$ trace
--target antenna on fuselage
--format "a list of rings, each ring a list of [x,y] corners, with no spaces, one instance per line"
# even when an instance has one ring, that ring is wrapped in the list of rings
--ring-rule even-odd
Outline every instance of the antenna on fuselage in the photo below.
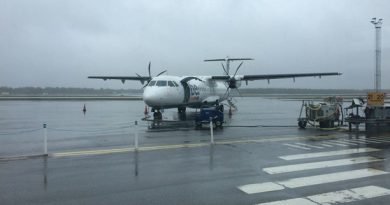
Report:
[[[225,67],[223,63],[221,63],[221,64],[224,71],[226,75],[229,75],[230,73],[230,62],[233,61],[240,61],[251,60],[255,60],[252,58],[230,58],[227,56],[226,58],[222,59],[207,59],[203,61],[207,62],[220,61],[224,61],[226,66]],[[235,73],[237,73],[237,72],[239,68],[242,64],[242,62],[238,68],[237,68]]]

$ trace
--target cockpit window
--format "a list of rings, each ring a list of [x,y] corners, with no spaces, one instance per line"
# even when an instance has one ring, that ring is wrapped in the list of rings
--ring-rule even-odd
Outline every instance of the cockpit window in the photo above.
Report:
[[[150,86],[154,86],[156,83],[156,81],[149,81],[151,82],[147,85]]]
[[[156,86],[163,87],[163,86],[167,86],[167,81],[157,81]]]
[[[179,87],[179,85],[174,81],[172,81],[175,86],[175,87]]]
[[[175,87],[175,85],[173,81],[168,81],[168,86],[171,87]]]

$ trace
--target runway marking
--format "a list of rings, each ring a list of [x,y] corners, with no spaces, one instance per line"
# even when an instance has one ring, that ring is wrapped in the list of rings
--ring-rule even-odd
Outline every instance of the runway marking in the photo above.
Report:
[[[327,144],[321,143],[319,144],[322,146],[329,147],[333,147],[335,146]]]
[[[282,190],[285,188],[283,186],[276,183],[270,182],[264,182],[266,183],[252,184],[244,185],[237,188],[244,192],[248,194],[251,194],[260,193],[273,191]]]
[[[390,141],[381,139],[375,138],[370,138],[370,140],[371,140],[383,143],[383,142],[386,143],[390,143],[388,142]]]
[[[313,148],[322,149],[325,147],[316,146],[303,143],[298,143],[300,142],[296,143],[293,144],[295,144],[309,147]]]
[[[319,139],[332,139],[336,137],[333,134],[328,136],[306,136],[302,137],[296,136],[287,136],[275,138],[276,137],[271,137],[259,139],[252,139],[234,140],[216,141],[215,143],[216,145],[233,144],[259,143],[271,142],[294,141],[298,140]],[[134,152],[136,150],[132,147],[127,147],[123,148],[104,149],[98,150],[89,150],[75,151],[63,152],[53,153],[49,156],[56,157],[70,157],[74,156],[95,155],[100,155],[118,153],[130,152]],[[164,150],[169,149],[190,148],[210,146],[210,143],[194,143],[192,144],[177,144],[169,145],[153,146],[149,146],[139,147],[138,151],[145,151]]]
[[[390,139],[386,137],[374,137],[369,139],[371,139],[382,140],[380,141],[390,142]]]
[[[358,164],[365,163],[380,161],[384,161],[381,159],[365,156],[367,157],[360,157],[344,159],[334,160],[316,162],[308,163],[296,164],[283,166],[279,166],[263,168],[263,171],[267,172],[269,174],[276,174],[292,172],[299,171],[316,169],[323,168],[341,166]]]
[[[331,192],[315,195],[309,196],[302,198],[297,198],[284,200],[276,201],[265,203],[257,204],[260,205],[283,205],[287,204],[292,205],[324,205],[344,203],[351,202],[383,196],[390,195],[390,190],[382,187],[376,186],[366,186],[362,187],[350,189]]]
[[[359,141],[366,143],[382,143],[380,142],[374,141],[365,139],[353,139]]]
[[[237,187],[242,191],[248,194],[262,193],[267,192],[281,190],[282,187],[289,188],[296,188],[329,183],[349,180],[369,177],[387,174],[389,172],[368,168],[365,169],[362,169],[349,171],[339,172],[327,174],[317,175],[306,177],[295,178],[287,180],[274,182],[270,182],[254,184],[245,185]]]
[[[311,148],[301,146],[292,144],[291,144],[286,143],[282,145],[288,146],[294,148],[302,149],[307,150],[311,150]]]
[[[372,152],[376,151],[380,151],[380,149],[370,148],[356,148],[354,149],[350,149],[333,151],[323,152],[318,152],[302,154],[291,155],[279,156],[279,158],[286,160],[294,160],[303,159],[314,158],[332,156],[343,155],[361,153]]]
[[[367,144],[367,142],[365,141],[361,141],[354,139],[341,139],[341,140],[350,142],[355,143],[358,145],[363,144]]]
[[[348,147],[349,145],[342,144],[334,142],[328,141],[323,142],[321,143],[328,144],[336,146],[344,147]]]
[[[345,140],[346,139],[342,139],[340,140],[333,140],[331,141],[344,144],[351,145],[359,145],[359,144]]]

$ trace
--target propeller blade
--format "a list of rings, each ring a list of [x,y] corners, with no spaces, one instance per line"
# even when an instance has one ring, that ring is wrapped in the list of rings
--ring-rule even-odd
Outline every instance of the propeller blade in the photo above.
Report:
[[[237,91],[240,97],[241,99],[242,97],[241,93],[240,93],[238,88],[234,89]]]
[[[221,64],[223,69],[226,75],[230,75],[229,74],[225,68],[222,62]]]
[[[234,78],[237,73],[239,69],[242,65],[244,61],[242,61],[237,68],[233,76]]]
[[[228,86],[227,89],[223,97],[223,99],[227,99],[230,95],[230,91],[229,93],[230,88]]]
[[[168,70],[163,70],[165,71],[160,72],[156,77],[161,75],[167,71]]]
[[[148,69],[149,76],[151,79],[151,62],[149,62]]]

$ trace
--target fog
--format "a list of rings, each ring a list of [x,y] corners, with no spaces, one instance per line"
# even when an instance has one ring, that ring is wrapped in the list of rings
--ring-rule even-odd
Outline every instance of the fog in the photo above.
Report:
[[[320,0],[316,1],[304,0],[245,0],[241,1],[225,0],[208,1],[152,0],[113,1],[93,0],[0,0],[0,86],[80,87],[97,88],[143,88],[139,82],[106,81],[87,79],[88,75],[116,75],[133,76],[137,73],[146,76],[148,63],[152,61],[152,75],[167,69],[169,75],[220,75],[223,71],[219,63],[202,61],[209,58],[248,57],[256,59],[244,63],[238,74],[263,74],[321,72],[342,72],[343,76],[336,76],[319,78],[300,78],[294,83],[292,79],[275,80],[250,82],[248,87],[319,88],[344,88],[369,89],[374,88],[375,50],[375,28],[370,22],[372,17],[383,18],[382,39],[382,88],[390,89],[390,43],[390,1],[382,0]],[[238,66],[239,62],[235,62],[232,67]]]

